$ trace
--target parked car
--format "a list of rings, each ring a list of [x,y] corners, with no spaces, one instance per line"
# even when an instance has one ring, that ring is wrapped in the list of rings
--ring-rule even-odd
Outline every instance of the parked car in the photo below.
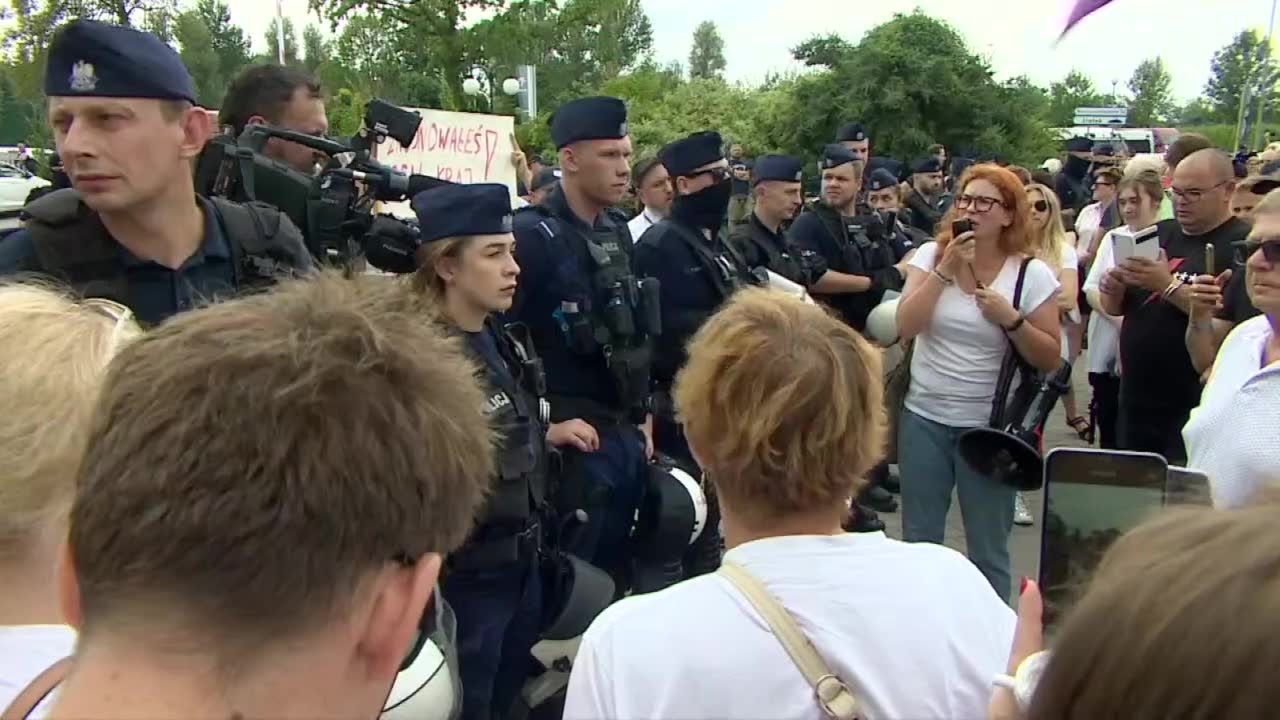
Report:
[[[26,201],[28,195],[33,189],[50,185],[49,181],[34,175],[13,164],[0,162],[0,235],[20,228],[19,214]]]

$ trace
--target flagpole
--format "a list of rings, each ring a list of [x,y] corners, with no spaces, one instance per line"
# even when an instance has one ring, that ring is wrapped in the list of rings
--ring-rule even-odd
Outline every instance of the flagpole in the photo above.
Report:
[[[284,19],[282,9],[282,0],[276,0],[277,37],[278,53],[278,61],[280,65],[285,65],[285,42]]]

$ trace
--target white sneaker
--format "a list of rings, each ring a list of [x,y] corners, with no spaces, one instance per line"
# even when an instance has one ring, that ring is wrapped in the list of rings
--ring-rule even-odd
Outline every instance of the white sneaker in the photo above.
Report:
[[[1030,526],[1034,524],[1034,519],[1028,507],[1022,492],[1015,493],[1015,508],[1014,523],[1020,526]]]

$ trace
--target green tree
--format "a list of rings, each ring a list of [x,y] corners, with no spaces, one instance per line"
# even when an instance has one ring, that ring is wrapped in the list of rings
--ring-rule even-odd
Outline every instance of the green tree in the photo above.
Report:
[[[1097,91],[1091,79],[1079,70],[1072,69],[1061,81],[1050,84],[1049,99],[1048,122],[1054,127],[1068,127],[1074,124],[1075,109],[1082,107],[1110,106],[1111,98]]]
[[[1216,115],[1214,107],[1203,97],[1196,97],[1176,112],[1177,125],[1202,125],[1214,122]]]
[[[322,63],[326,61],[329,55],[328,43],[319,28],[309,23],[303,30],[303,53],[302,64],[310,72],[315,73]]]
[[[351,17],[363,13],[376,18],[381,32],[397,37],[405,52],[400,61],[425,77],[434,78],[442,90],[440,100],[445,109],[465,108],[465,97],[461,88],[462,81],[469,69],[466,65],[468,32],[463,21],[476,13],[501,11],[505,0],[309,0],[310,7],[315,10],[334,27]]]
[[[192,9],[179,14],[174,21],[173,28],[175,39],[179,46],[179,54],[195,82],[198,102],[206,107],[215,108],[220,106],[227,82],[227,78],[223,76],[217,52],[213,45],[213,37],[209,28],[197,12]]]
[[[824,36],[813,36],[791,50],[792,57],[808,66],[814,66],[832,68],[848,57],[853,50],[853,46],[836,34],[829,34]]]
[[[198,17],[210,34],[210,43],[218,58],[218,65],[221,76],[228,82],[246,65],[250,63],[252,59],[249,36],[238,26],[232,22],[228,6],[220,0],[197,0],[192,12]]]
[[[1211,63],[1211,74],[1203,93],[1212,105],[1217,119],[1221,122],[1235,122],[1246,91],[1251,105],[1258,98],[1265,103],[1264,110],[1269,114],[1275,110],[1278,100],[1276,83],[1280,76],[1280,68],[1272,55],[1269,43],[1254,30],[1245,30],[1238,34],[1231,42],[1216,53]]]
[[[294,25],[291,19],[286,17],[283,21],[284,38],[284,64],[290,66],[296,66],[300,65],[298,46]],[[278,62],[281,56],[279,50],[279,20],[273,17],[268,26],[266,33],[267,52],[263,59],[272,62]]]
[[[1172,97],[1171,78],[1161,58],[1157,57],[1143,61],[1135,70],[1128,84],[1132,97],[1129,102],[1128,124],[1140,127],[1160,126],[1167,122],[1178,110]]]
[[[704,21],[695,28],[689,58],[689,73],[691,79],[719,79],[726,68],[726,61],[724,55],[724,43],[714,22]]]

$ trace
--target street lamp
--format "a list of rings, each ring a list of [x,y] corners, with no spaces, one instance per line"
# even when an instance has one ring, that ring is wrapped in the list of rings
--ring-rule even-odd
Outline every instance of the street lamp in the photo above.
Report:
[[[467,96],[477,97],[483,94],[489,101],[490,110],[492,108],[493,91],[492,82],[488,74],[482,67],[475,66],[470,70],[470,75],[462,81],[462,90]],[[502,92],[509,96],[514,96],[519,93],[521,88],[519,80],[515,78],[508,78],[502,81],[501,88]]]

